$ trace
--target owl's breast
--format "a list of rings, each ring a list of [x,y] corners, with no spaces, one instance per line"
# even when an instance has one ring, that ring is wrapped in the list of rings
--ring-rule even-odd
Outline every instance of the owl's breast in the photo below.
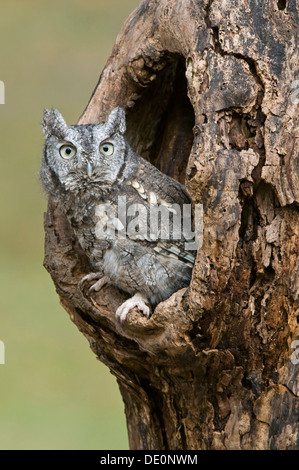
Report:
[[[178,260],[158,254],[149,246],[145,246],[128,239],[114,242],[104,253],[103,262],[103,267],[105,275],[117,286],[121,289],[132,294],[139,292],[147,296],[151,301],[154,304],[166,299],[174,292],[179,289],[188,285],[191,277],[191,268]]]

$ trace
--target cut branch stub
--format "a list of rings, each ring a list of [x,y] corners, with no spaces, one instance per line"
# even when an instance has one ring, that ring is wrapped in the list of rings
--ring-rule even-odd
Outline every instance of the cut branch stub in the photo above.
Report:
[[[92,349],[117,377],[125,404],[131,448],[180,449],[287,449],[299,449],[298,414],[299,390],[291,345],[299,336],[299,264],[298,101],[296,91],[298,84],[298,52],[297,35],[298,13],[295,2],[259,1],[212,1],[145,0],[130,16],[121,31],[95,91],[79,123],[103,122],[116,104],[125,107],[128,124],[127,137],[135,151],[153,163],[162,171],[186,184],[194,204],[204,204],[204,243],[198,253],[190,288],[181,290],[159,305],[149,320],[135,310],[129,314],[124,325],[117,323],[113,313],[127,296],[114,287],[106,287],[92,297],[79,288],[79,281],[90,269],[88,260],[76,241],[63,215],[51,201],[45,221],[46,241],[45,265],[51,274],[62,303],[79,329],[88,339]]]

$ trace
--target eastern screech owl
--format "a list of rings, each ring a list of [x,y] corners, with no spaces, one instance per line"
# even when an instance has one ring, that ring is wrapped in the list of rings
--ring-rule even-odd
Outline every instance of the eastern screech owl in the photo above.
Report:
[[[150,316],[149,304],[155,305],[181,288],[189,285],[194,261],[194,247],[186,250],[186,241],[192,239],[192,228],[182,230],[183,210],[190,206],[190,200],[184,186],[162,173],[150,163],[134,153],[124,136],[126,125],[125,112],[119,106],[110,113],[107,123],[99,124],[77,125],[68,126],[57,109],[45,110],[42,125],[45,137],[45,146],[40,174],[43,185],[47,193],[57,202],[69,221],[80,244],[89,259],[94,272],[86,275],[81,282],[94,281],[89,291],[98,291],[109,282],[133,296],[121,305],[116,312],[116,316],[121,322],[125,319],[130,309],[136,306],[148,317]],[[190,211],[184,220],[191,221]]]

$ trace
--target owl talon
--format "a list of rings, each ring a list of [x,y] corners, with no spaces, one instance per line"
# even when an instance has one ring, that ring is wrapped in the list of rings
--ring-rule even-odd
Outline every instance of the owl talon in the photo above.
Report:
[[[88,293],[89,291],[89,294],[93,292],[91,291],[95,291],[97,292],[105,285],[110,284],[110,279],[106,276],[105,276],[101,278],[89,288]]]
[[[102,273],[98,272],[96,273],[90,273],[86,275],[82,278],[80,282],[80,286],[83,286],[84,283],[88,281],[94,280],[95,279],[100,279],[102,277]]]
[[[117,320],[118,320],[122,323],[124,322],[130,310],[136,307],[148,318],[150,317],[150,310],[148,306],[147,306],[145,302],[147,299],[140,294],[138,293],[131,298],[126,301],[119,307],[118,308],[115,315]]]
[[[85,282],[93,281],[93,280],[97,279],[97,283],[96,281],[89,289],[88,292],[90,293],[93,291],[99,291],[102,287],[110,282],[109,278],[107,276],[103,276],[103,273],[99,272],[95,273],[90,273],[82,278],[80,282],[80,286],[82,287]]]

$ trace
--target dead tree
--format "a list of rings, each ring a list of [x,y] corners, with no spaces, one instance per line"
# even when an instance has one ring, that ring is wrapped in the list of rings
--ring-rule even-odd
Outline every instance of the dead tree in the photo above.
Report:
[[[90,269],[88,260],[78,245],[66,220],[50,200],[45,220],[45,265],[52,277],[62,304],[75,324],[88,340],[92,350],[116,377],[124,402],[131,449],[299,449],[299,395],[297,358],[294,340],[299,337],[299,180],[298,121],[299,83],[297,34],[299,18],[297,0],[144,0],[125,22],[91,99],[78,123],[96,123],[104,121],[112,108],[118,104],[126,109],[128,124],[127,137],[134,149],[164,172],[185,183],[194,204],[204,204],[204,244],[198,252],[190,287],[179,291],[158,305],[149,321],[134,309],[122,326],[115,320],[114,312],[127,295],[110,286],[91,297],[79,289],[78,282]]]

